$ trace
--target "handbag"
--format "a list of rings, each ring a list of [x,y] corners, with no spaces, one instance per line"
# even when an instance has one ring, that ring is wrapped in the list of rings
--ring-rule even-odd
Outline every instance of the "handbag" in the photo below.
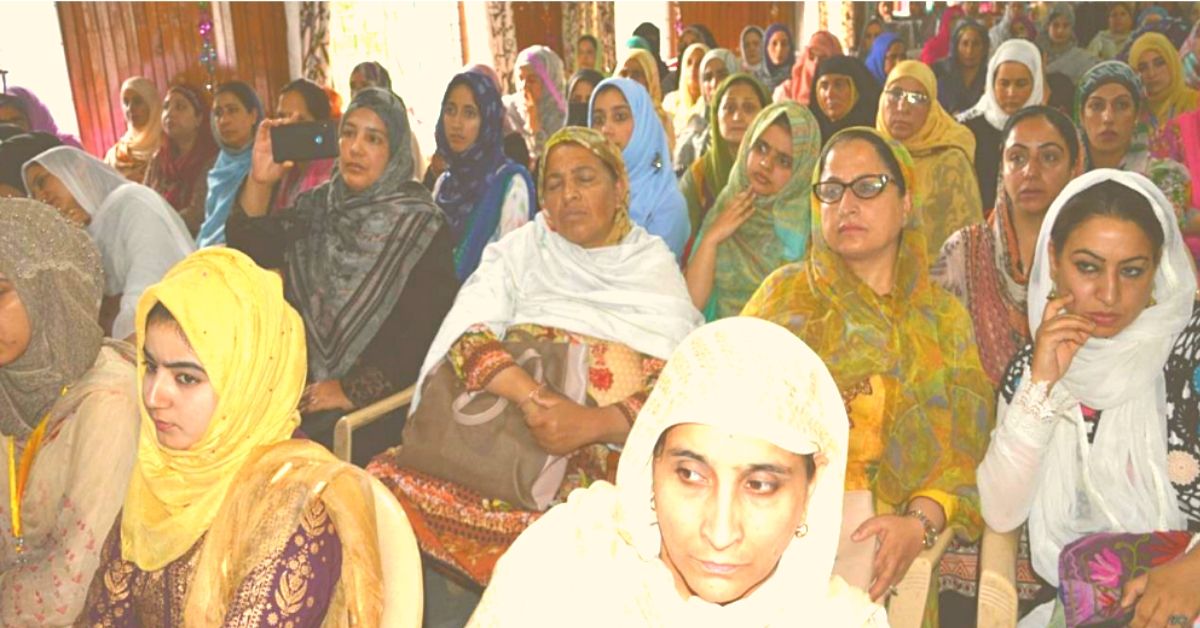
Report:
[[[524,510],[546,510],[565,477],[567,457],[550,455],[538,445],[526,423],[524,413],[515,403],[486,391],[468,392],[445,356],[428,375],[422,387],[420,403],[407,420],[402,433],[403,443],[398,452],[397,463],[404,467],[460,484],[488,498],[502,500]],[[551,388],[564,397],[583,406],[587,401],[588,350],[586,345],[551,341],[506,341],[504,347],[537,382]]]

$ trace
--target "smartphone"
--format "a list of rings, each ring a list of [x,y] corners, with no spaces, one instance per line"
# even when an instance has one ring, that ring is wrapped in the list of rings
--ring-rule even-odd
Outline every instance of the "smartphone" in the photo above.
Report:
[[[334,158],[338,156],[337,125],[334,120],[303,122],[270,128],[274,162],[281,163],[288,161],[299,162],[319,159]]]

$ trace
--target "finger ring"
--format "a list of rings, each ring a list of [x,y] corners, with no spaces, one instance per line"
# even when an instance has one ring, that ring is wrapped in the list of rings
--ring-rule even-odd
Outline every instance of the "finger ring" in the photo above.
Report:
[[[1189,623],[1187,615],[1175,613],[1169,616],[1168,621],[1167,620],[1168,625],[1178,625],[1185,626]]]

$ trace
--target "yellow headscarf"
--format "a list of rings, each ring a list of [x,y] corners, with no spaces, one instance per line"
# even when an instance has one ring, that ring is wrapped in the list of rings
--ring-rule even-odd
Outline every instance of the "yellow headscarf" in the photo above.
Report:
[[[610,231],[602,246],[608,246],[620,243],[631,230],[633,225],[629,216],[630,185],[621,150],[598,131],[585,127],[568,126],[561,129],[548,139],[538,167],[538,196],[542,208],[546,207],[544,196],[544,180],[547,159],[553,148],[561,144],[570,143],[583,147],[598,157],[615,173],[618,183],[624,183],[625,193],[618,201],[617,211]]]
[[[1157,125],[1164,125],[1176,116],[1189,112],[1197,108],[1200,92],[1187,86],[1184,81],[1182,67],[1177,50],[1164,35],[1157,33],[1146,33],[1139,37],[1132,45],[1129,56],[1129,65],[1136,70],[1141,57],[1147,51],[1155,51],[1166,61],[1170,76],[1170,83],[1167,89],[1154,98],[1147,98],[1151,111],[1155,117]]]
[[[203,438],[189,450],[174,450],[161,445],[143,402],[138,454],[121,521],[122,557],[146,571],[159,570],[188,551],[208,531],[236,475],[256,448],[288,440],[301,422],[297,407],[305,383],[307,366],[304,326],[298,313],[284,300],[281,278],[256,266],[246,255],[229,248],[210,248],[196,252],[170,270],[161,282],[143,292],[137,310],[139,383],[145,375],[144,332],[149,312],[159,302],[171,312],[205,369],[219,400]]]
[[[926,64],[913,60],[907,60],[898,63],[888,75],[884,90],[885,94],[880,98],[875,127],[884,138],[890,140],[894,139],[888,131],[884,122],[884,112],[888,100],[886,92],[893,82],[900,78],[908,77],[917,80],[925,90],[930,100],[930,111],[923,126],[911,137],[901,142],[916,159],[932,149],[954,146],[962,149],[973,164],[976,142],[972,132],[957,121],[944,110],[937,100],[937,83],[935,75]]]

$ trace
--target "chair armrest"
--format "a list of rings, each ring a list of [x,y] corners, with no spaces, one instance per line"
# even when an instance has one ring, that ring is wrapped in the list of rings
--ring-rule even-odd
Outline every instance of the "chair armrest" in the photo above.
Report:
[[[950,527],[940,533],[933,547],[922,551],[913,562],[902,580],[896,585],[897,593],[891,596],[887,604],[889,624],[894,628],[916,628],[921,626],[926,607],[926,603],[931,586],[936,586],[935,582],[939,563],[946,551],[956,532],[956,527]]]
[[[999,533],[987,527],[984,531],[980,553],[980,579],[978,593],[977,626],[987,628],[1011,628],[1017,624],[1019,598],[1016,586],[1016,569],[1018,545],[1022,527],[1006,533]]]
[[[334,442],[333,453],[340,459],[347,462],[351,461],[352,444],[353,432],[359,428],[366,426],[393,411],[411,404],[415,391],[415,384],[400,392],[396,393],[370,405],[342,416],[334,426]]]

